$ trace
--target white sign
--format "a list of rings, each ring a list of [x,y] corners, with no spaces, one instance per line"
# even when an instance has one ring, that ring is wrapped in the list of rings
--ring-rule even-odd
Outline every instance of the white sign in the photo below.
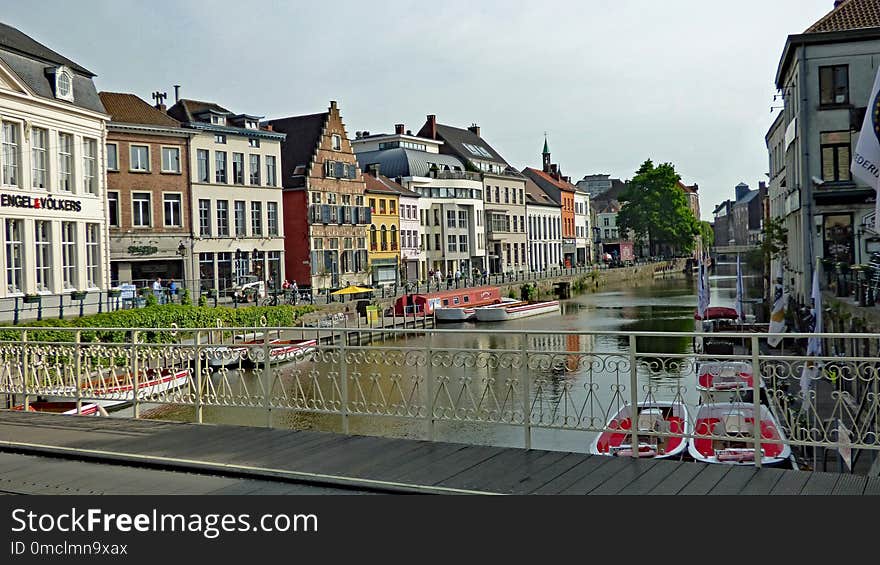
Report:
[[[797,135],[797,118],[794,118],[789,124],[786,129],[785,134],[785,149],[787,150],[791,143],[796,139]]]

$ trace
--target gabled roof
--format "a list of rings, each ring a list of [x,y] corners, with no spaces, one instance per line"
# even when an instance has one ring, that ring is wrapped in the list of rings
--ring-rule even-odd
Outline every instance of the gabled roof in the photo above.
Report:
[[[742,205],[746,205],[752,200],[759,195],[760,190],[751,190],[745,195],[740,199],[736,201],[733,205],[733,207],[738,207]]]
[[[56,65],[64,65],[75,71],[91,78],[96,75],[78,64],[43,45],[17,29],[0,22],[0,48],[48,63]]]
[[[844,31],[876,27],[880,27],[880,3],[876,0],[844,0],[826,15],[807,29],[804,33],[818,33]]]
[[[163,112],[154,107],[134,94],[106,92],[100,92],[99,96],[106,110],[111,116],[111,122],[131,124],[141,124],[175,128],[180,127],[180,123]]]
[[[206,102],[187,99],[180,99],[168,110],[168,114],[179,121],[185,123],[203,121],[197,119],[195,116],[209,110],[219,114],[232,115],[230,111],[212,102]]]
[[[411,176],[428,177],[431,166],[435,164],[442,170],[453,170],[466,171],[465,166],[460,160],[451,155],[430,153],[413,149],[399,148],[379,150],[358,153],[355,155],[362,170],[366,171],[369,165],[378,163],[382,172],[393,177],[406,177]]]
[[[451,150],[461,157],[474,160],[488,161],[507,165],[503,157],[489,144],[477,134],[467,129],[458,128],[437,123],[436,127],[438,139],[444,141],[443,150]],[[427,124],[416,134],[420,137],[432,138]],[[481,149],[486,153],[481,153]]]
[[[330,112],[321,113],[270,120],[264,123],[270,125],[274,131],[286,133],[287,137],[281,148],[282,169],[283,173],[282,178],[287,178],[299,167],[308,167],[318,147],[323,129]],[[303,171],[305,175],[308,171]]]
[[[527,202],[526,200],[527,205],[536,205],[560,208],[560,204],[551,197],[539,186],[527,176],[525,178],[525,187]]]
[[[569,182],[558,180],[549,174],[541,170],[530,168],[525,168],[522,172],[526,177],[530,179],[552,198],[557,203],[561,203],[561,192],[576,192],[576,188]]]
[[[366,192],[379,193],[395,194],[399,196],[414,197],[419,197],[420,195],[405,188],[396,182],[381,174],[377,177],[368,172],[364,172],[365,188]]]

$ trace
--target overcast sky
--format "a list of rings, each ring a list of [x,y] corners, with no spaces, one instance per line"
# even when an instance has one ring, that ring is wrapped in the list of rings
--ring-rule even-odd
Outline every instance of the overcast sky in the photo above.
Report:
[[[764,136],[772,120],[773,77],[787,35],[800,33],[832,8],[834,0],[716,0],[519,1],[515,0],[274,2],[210,1],[0,1],[1,19],[97,74],[98,90],[132,92],[149,101],[153,90],[167,91],[169,106],[173,101],[173,84],[181,84],[183,97],[214,101],[232,111],[274,117],[323,112],[331,99],[338,101],[350,138],[356,130],[392,131],[395,122],[417,131],[431,113],[442,123],[462,127],[479,123],[483,137],[516,167],[539,166],[544,132],[548,132],[553,159],[573,181],[595,172],[628,179],[645,159],[673,163],[686,183],[699,183],[703,219],[710,219],[713,206],[731,195],[740,180],[755,188],[768,169]]]

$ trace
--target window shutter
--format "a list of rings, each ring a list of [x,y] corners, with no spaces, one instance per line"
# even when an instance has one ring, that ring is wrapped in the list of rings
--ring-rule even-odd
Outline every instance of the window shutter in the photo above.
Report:
[[[364,207],[363,210],[364,217],[364,221],[363,223],[367,224],[371,224],[372,222],[372,212],[370,208],[368,207]]]
[[[354,226],[360,223],[360,212],[361,208],[359,207],[356,207],[352,208],[352,218],[351,222]]]
[[[330,209],[329,205],[321,205],[321,221],[325,224],[330,223]]]
[[[338,209],[337,220],[339,224],[341,224],[345,223],[345,217],[346,207],[344,206],[339,206]]]
[[[356,177],[356,173],[357,169],[356,165],[350,165],[349,168],[349,178],[351,179],[355,179]]]
[[[337,178],[343,178],[346,176],[344,171],[345,167],[345,163],[339,162],[334,162],[334,172],[333,176]]]

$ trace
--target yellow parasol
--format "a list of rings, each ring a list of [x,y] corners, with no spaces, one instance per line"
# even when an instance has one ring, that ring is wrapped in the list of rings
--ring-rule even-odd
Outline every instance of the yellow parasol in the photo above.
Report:
[[[335,291],[330,294],[336,296],[341,295],[346,295],[357,294],[362,293],[373,292],[373,289],[369,288],[352,285],[353,286],[348,286],[336,291]]]

